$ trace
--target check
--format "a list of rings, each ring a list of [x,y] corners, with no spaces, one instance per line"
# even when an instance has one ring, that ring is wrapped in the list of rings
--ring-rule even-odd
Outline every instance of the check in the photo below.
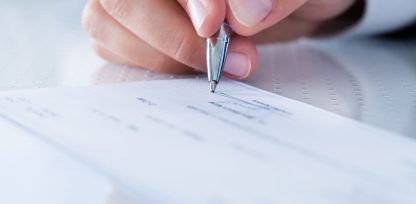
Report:
[[[317,203],[322,204],[367,203],[414,203],[416,196],[416,143],[411,139],[356,122],[322,110],[230,80],[224,80],[215,94],[210,93],[205,80],[199,79],[173,80],[126,83],[89,87],[42,89],[4,92],[0,93],[0,116],[37,137],[81,160],[95,170],[102,172],[144,203],[178,203],[191,204],[232,203],[241,204],[248,203],[263,204],[286,203]]]

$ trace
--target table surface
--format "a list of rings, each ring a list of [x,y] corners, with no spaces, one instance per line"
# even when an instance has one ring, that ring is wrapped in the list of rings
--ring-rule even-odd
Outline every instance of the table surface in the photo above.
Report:
[[[259,48],[261,58],[257,73],[244,82],[265,90],[304,102],[359,121],[409,137],[416,138],[416,41],[397,41],[377,39],[356,39],[354,40],[342,40],[320,41],[302,40],[298,42],[263,46]],[[155,73],[144,69],[106,63],[95,55],[89,45],[89,40],[82,30],[80,17],[85,0],[62,1],[48,0],[41,4],[35,1],[0,1],[0,24],[2,28],[0,34],[0,91],[34,88],[70,86],[81,86],[129,81],[182,78],[196,76],[177,76]]]

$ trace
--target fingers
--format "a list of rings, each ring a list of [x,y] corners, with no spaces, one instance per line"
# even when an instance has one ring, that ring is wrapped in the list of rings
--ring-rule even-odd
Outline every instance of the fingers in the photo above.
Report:
[[[323,21],[335,17],[349,8],[357,0],[202,0],[90,0],[85,12],[83,25],[95,41],[93,45],[97,53],[102,57],[113,62],[148,68],[161,72],[179,73],[188,72],[193,68],[202,71],[206,71],[205,52],[205,38],[214,34],[226,18],[237,34],[232,39],[224,69],[228,76],[239,79],[245,78],[255,71],[258,61],[257,51],[251,39],[241,36],[252,36],[260,32],[260,34],[251,38],[257,42],[269,42],[279,40],[290,40],[314,33]]]
[[[224,0],[178,0],[187,11],[191,19],[196,30],[201,37],[209,37],[216,33],[225,19],[226,5]],[[230,46],[229,51],[224,67],[224,71],[228,77],[239,79],[244,79],[254,72],[258,62],[258,55],[254,44],[249,39],[239,36],[234,36],[231,41],[232,42]]]
[[[269,28],[279,23],[283,20],[289,17],[296,17],[309,22],[314,22],[327,20],[335,17],[341,14],[351,7],[356,0],[228,0],[228,6],[226,18],[236,32],[245,36],[251,36]]]
[[[104,45],[97,41],[93,41],[92,46],[95,51],[97,55],[106,60],[113,63],[125,65],[133,67],[144,67],[136,62],[133,62],[122,57],[113,52],[104,46]],[[188,74],[195,73],[195,70],[188,68],[184,65],[176,62],[174,61],[169,61],[169,60],[165,62],[165,64],[169,64],[169,69],[166,70],[164,66],[159,67],[159,69],[151,69],[149,70],[163,72],[163,73],[182,74]],[[151,56],[146,56],[149,57]]]
[[[97,54],[97,55],[106,60],[113,63],[117,64],[121,64],[131,66],[138,66],[133,63],[123,58],[106,48],[97,41],[93,41],[92,43],[92,47]]]
[[[91,0],[84,11],[84,20],[83,22],[84,28],[94,40],[93,46],[96,52],[102,57],[107,60],[117,63],[127,64],[132,66],[145,67],[152,70],[160,72],[179,73],[189,72],[190,68],[161,53],[133,34],[121,25],[105,12],[97,0]]]
[[[188,66],[202,71],[206,69],[205,61],[200,59],[205,59],[205,44],[204,40],[196,35],[191,22],[181,6],[175,1],[157,0],[101,0],[102,7],[119,23],[135,35],[164,54]]]
[[[231,44],[230,45],[228,55],[224,67],[224,72],[228,73],[227,76],[236,79],[242,79],[246,78],[253,73],[254,73],[258,63],[258,54],[255,46],[253,42],[247,38],[235,35],[231,40]]]
[[[223,23],[225,19],[226,5],[224,0],[177,0],[187,12],[199,36],[203,37],[207,37],[211,36],[218,31],[219,27]]]
[[[234,30],[241,35],[248,36],[253,35],[259,32],[272,26],[281,21],[292,13],[297,9],[307,2],[307,0],[228,0],[228,6],[226,18]]]
[[[183,64],[201,71],[206,71],[205,40],[197,35],[193,26],[187,15],[177,1],[155,0],[99,0],[104,11],[109,14],[113,21],[107,19],[103,28],[99,31],[100,39],[107,39],[102,44],[109,50],[118,55],[124,57],[130,61],[139,53],[143,56],[147,57],[149,61],[140,65],[146,67],[153,61],[159,62],[152,67],[163,67],[162,72],[171,67],[177,68],[178,64]],[[248,40],[241,37],[235,36],[232,40],[230,48],[230,54],[227,60],[225,71],[235,78],[244,78],[254,71],[258,59],[256,49],[253,43]],[[113,36],[107,37],[108,33],[112,33]],[[157,11],[157,16],[153,13]]]

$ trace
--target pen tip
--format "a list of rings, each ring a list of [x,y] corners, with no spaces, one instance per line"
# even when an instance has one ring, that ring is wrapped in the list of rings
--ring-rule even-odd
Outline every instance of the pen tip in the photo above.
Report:
[[[211,91],[213,94],[215,91],[217,86],[217,82],[215,81],[210,81],[210,85]]]

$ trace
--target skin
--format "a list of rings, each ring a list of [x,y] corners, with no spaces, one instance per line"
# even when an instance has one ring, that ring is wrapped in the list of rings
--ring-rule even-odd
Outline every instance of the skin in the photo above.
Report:
[[[189,73],[206,70],[205,57],[205,38],[214,34],[226,19],[235,32],[228,52],[238,53],[246,57],[247,61],[240,62],[241,68],[238,75],[233,75],[235,72],[229,72],[228,76],[237,79],[242,79],[247,77],[255,71],[259,59],[256,48],[257,43],[268,43],[293,40],[319,32],[319,28],[325,23],[336,20],[340,15],[345,13],[357,0],[271,0],[271,10],[257,23],[249,25],[242,23],[240,19],[245,17],[243,13],[236,14],[234,9],[239,0],[205,0],[207,14],[201,23],[197,24],[191,13],[188,0],[89,0],[83,14],[83,26],[92,39],[92,45],[99,56],[111,62],[146,68],[159,72],[178,73]]]

